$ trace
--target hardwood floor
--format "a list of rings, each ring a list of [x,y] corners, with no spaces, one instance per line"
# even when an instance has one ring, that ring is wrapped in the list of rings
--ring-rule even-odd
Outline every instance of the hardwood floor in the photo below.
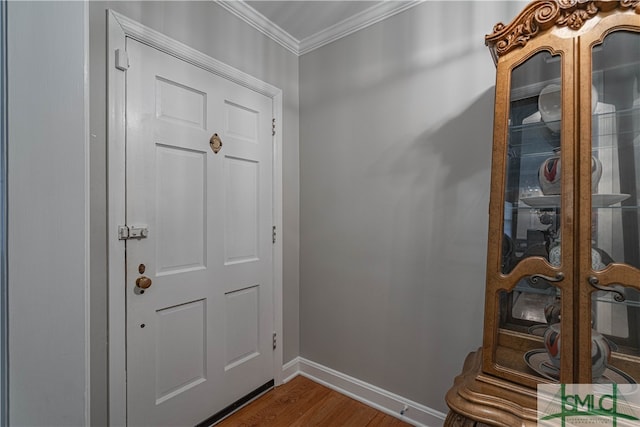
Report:
[[[301,376],[297,376],[287,383],[267,393],[229,417],[217,424],[216,427],[257,427],[261,426],[282,427],[303,427],[314,426],[323,427],[397,427],[410,425],[398,419],[388,415]]]

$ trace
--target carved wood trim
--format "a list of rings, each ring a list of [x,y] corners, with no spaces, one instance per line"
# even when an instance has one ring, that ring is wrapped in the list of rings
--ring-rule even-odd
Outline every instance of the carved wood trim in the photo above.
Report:
[[[501,23],[495,25],[492,34],[485,36],[485,44],[490,47],[495,61],[501,56],[518,47],[525,46],[529,40],[535,37],[538,33],[554,26],[567,27],[574,30],[578,30],[590,19],[599,13],[613,10],[617,8],[625,10],[634,8],[636,14],[640,14],[640,0],[603,0],[599,1],[589,0],[538,0],[531,3],[508,25]]]
[[[462,415],[458,414],[454,412],[449,412],[446,418],[444,423],[444,427],[477,427],[478,423],[474,420],[467,418]]]
[[[468,427],[487,424],[492,426],[507,427],[517,426],[528,427],[535,427],[537,423],[537,410],[536,389],[518,385],[502,379],[484,374],[481,369],[482,349],[468,355],[464,363],[462,373],[455,378],[453,387],[448,391],[445,398],[450,411],[444,423],[445,427]]]

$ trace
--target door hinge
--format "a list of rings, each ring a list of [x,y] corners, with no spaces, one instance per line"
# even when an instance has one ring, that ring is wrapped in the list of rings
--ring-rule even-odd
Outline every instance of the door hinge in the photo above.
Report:
[[[127,71],[128,70],[130,65],[129,62],[129,58],[127,53],[126,50],[119,49],[115,49],[115,65],[116,69],[123,71]]]
[[[148,235],[148,228],[146,225],[132,226],[131,227],[124,225],[120,225],[122,226],[118,226],[118,240],[125,240],[137,238],[137,239],[146,238]]]
[[[276,238],[277,234],[276,230],[276,226],[274,225],[272,229],[272,243],[275,244],[276,242]]]
[[[277,346],[277,336],[276,332],[273,332],[272,339],[272,346],[273,350],[276,350]]]
[[[276,132],[276,120],[274,117],[272,120],[272,136],[275,136]]]

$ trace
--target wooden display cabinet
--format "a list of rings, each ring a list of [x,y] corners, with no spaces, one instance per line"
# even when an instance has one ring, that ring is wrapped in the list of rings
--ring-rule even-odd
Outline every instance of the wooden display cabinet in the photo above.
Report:
[[[536,424],[536,390],[539,383],[587,384],[594,383],[635,384],[640,378],[640,0],[604,1],[552,0],[531,2],[509,25],[497,24],[486,40],[497,67],[483,347],[470,355],[446,398],[451,411],[444,425],[465,426],[480,423],[510,427]]]

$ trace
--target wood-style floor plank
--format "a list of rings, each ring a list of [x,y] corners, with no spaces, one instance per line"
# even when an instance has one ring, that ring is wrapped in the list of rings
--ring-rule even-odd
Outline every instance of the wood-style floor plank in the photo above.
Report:
[[[398,427],[407,426],[410,425],[396,418],[383,413],[378,413],[376,416],[366,427]]]
[[[216,425],[216,427],[315,427],[392,427],[411,426],[404,422],[312,381],[302,376],[298,376],[285,384],[272,390]]]
[[[329,394],[331,390],[319,387],[313,381],[300,381],[297,377],[287,384],[270,391],[236,413],[216,425],[217,427],[246,426],[283,426],[292,424],[296,420],[316,402]]]

